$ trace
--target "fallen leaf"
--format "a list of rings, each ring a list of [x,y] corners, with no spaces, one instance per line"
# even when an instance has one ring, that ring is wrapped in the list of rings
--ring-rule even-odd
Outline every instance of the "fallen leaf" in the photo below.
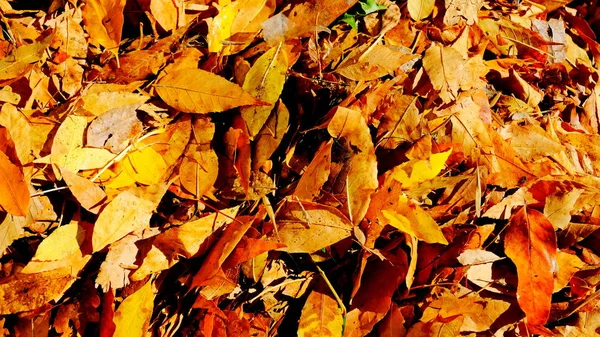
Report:
[[[150,218],[167,189],[166,184],[140,187],[134,187],[121,193],[114,198],[100,213],[94,227],[92,246],[94,252],[100,251],[110,244],[120,239],[126,235],[136,230],[142,229],[149,226]]]
[[[0,287],[0,298],[4,304],[0,308],[0,315],[6,315],[35,310],[53,301],[58,301],[75,280],[75,278],[70,272],[70,266],[65,268],[57,269],[35,274],[17,274],[4,279]]]
[[[82,10],[82,14],[85,26],[94,42],[102,46],[111,52],[116,55],[120,44],[124,20],[123,10],[125,6],[126,0],[86,0]]]
[[[290,253],[312,253],[318,250],[336,243],[341,240],[350,236],[353,226],[345,216],[335,208],[310,202],[298,201],[285,201],[276,215],[276,220],[277,232],[273,233],[269,239],[286,245],[287,246],[278,250]]]
[[[9,55],[1,59],[0,60],[0,81],[5,81],[9,80],[13,81],[24,75],[26,71],[32,67],[32,65],[41,60],[46,49],[49,45],[53,35],[49,35],[42,40],[18,47]]]
[[[263,127],[270,115],[275,103],[277,102],[282,91],[286,78],[288,66],[287,56],[281,45],[273,48],[261,55],[247,73],[242,88],[251,95],[269,104],[267,105],[244,107],[240,107],[240,112],[248,128],[251,141],[256,136]]]
[[[550,312],[554,282],[553,274],[557,268],[556,256],[557,246],[555,233],[552,224],[542,213],[527,207],[523,207],[511,216],[504,243],[506,255],[513,261],[517,268],[518,279],[517,298],[519,305],[526,315],[528,325],[543,325],[547,322]]]
[[[315,290],[310,293],[302,310],[299,323],[298,334],[299,337],[310,337],[314,336],[333,337],[341,336],[344,323],[342,311],[334,298],[327,294]]]
[[[66,170],[62,170],[62,176],[70,191],[84,208],[93,213],[96,214],[100,211],[100,208],[107,199],[106,193],[98,186],[88,179],[82,177],[77,174],[65,169]]]
[[[449,244],[444,236],[438,224],[419,206],[405,196],[401,196],[393,208],[385,209],[381,211],[384,217],[388,220],[390,225],[427,243],[434,243]]]
[[[25,179],[21,168],[12,162],[4,152],[0,152],[0,208],[9,213],[16,216],[25,216],[29,208],[30,199],[28,185]]]
[[[150,320],[154,306],[154,291],[151,279],[147,283],[125,299],[119,306],[114,314],[113,321],[115,325],[115,330],[113,336],[118,337],[140,337],[145,336],[149,328]]]
[[[435,1],[427,0],[409,0],[407,6],[410,16],[413,20],[417,21],[421,21],[429,16],[432,12],[434,8]]]
[[[185,112],[204,114],[211,112],[219,112],[242,106],[253,105],[263,105],[265,104],[245,91],[235,83],[230,82],[219,76],[209,72],[199,69],[179,69],[162,76],[155,86],[158,95],[168,104],[175,109]]]

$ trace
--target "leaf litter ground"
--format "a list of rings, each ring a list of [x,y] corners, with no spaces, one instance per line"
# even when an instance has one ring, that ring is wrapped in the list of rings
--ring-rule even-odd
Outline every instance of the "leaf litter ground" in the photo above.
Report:
[[[0,0],[3,33],[0,48],[0,336],[597,336],[600,331],[599,275],[600,203],[600,99],[598,3],[578,1],[545,1],[319,0],[289,3],[275,0],[215,1],[189,0],[59,0],[40,2]]]

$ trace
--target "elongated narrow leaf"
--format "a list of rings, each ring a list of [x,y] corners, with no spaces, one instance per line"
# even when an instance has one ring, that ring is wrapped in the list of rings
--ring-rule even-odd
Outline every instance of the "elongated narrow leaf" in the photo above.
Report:
[[[549,317],[554,286],[553,271],[557,265],[556,258],[557,245],[555,232],[552,223],[541,213],[535,210],[523,207],[512,216],[506,233],[504,246],[506,254],[516,266],[518,278],[517,298],[519,305],[526,315],[528,325],[544,325]]]
[[[258,105],[265,104],[248,93],[236,84],[228,81],[224,78],[209,72],[199,69],[179,69],[169,73],[160,79],[155,86],[157,93],[167,104],[176,109],[185,112],[199,113],[220,112],[237,107],[251,105]]]

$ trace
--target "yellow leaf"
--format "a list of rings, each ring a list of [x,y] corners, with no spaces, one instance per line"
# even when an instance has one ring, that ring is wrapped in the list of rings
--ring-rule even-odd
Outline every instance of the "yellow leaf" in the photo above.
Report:
[[[132,152],[121,162],[125,171],[126,171],[128,175],[138,182],[145,185],[152,185],[161,182],[168,168],[162,156],[151,147],[145,147],[140,150]]]
[[[43,40],[26,45],[24,45],[16,49],[10,54],[0,60],[0,80],[4,80],[15,79],[24,74],[32,64],[39,61],[43,56],[45,51],[54,35],[50,35]]]
[[[76,278],[70,272],[71,268],[67,267],[34,274],[16,274],[5,278],[0,286],[0,315],[4,315],[27,311],[35,310],[52,301],[56,301],[60,299],[65,291],[69,288]]]
[[[113,337],[140,337],[145,336],[148,329],[154,305],[154,293],[151,279],[146,284],[124,300],[115,313],[113,319],[115,326]]]
[[[200,69],[177,69],[167,74],[161,78],[155,86],[157,93],[167,104],[176,109],[185,112],[189,112],[205,114],[211,112],[219,112],[241,106],[252,105],[260,105],[264,103],[249,94],[236,84],[228,81],[222,77]]]
[[[210,191],[217,179],[219,167],[218,158],[214,150],[204,145],[190,145],[186,154],[181,163],[179,169],[181,185],[186,190],[199,198]]]
[[[337,337],[342,336],[342,332],[344,324],[344,319],[342,315],[342,311],[339,307],[337,302],[333,297],[315,290],[311,292],[307,299],[301,314],[298,331],[298,337]]]
[[[151,0],[150,5],[150,10],[152,14],[156,20],[164,30],[168,32],[177,28],[179,10],[178,12],[177,2],[172,0]]]
[[[257,135],[271,114],[271,110],[281,94],[286,79],[286,75],[288,67],[288,61],[285,53],[280,46],[272,48],[259,57],[247,74],[243,85],[243,89],[253,96],[270,104],[269,105],[245,107],[240,108],[241,116],[247,124],[251,140]]]
[[[76,222],[72,222],[68,224],[60,227],[55,230],[45,239],[40,244],[32,260],[41,261],[61,260],[78,251],[85,238],[85,230]]]
[[[407,189],[416,185],[430,180],[436,177],[441,171],[445,167],[445,163],[449,157],[453,149],[449,149],[448,151],[435,154],[432,155],[429,160],[420,160],[407,162],[412,166],[404,165],[396,167],[393,171],[391,175],[392,178],[402,183],[403,188]],[[410,177],[405,169],[411,169]]]
[[[416,21],[420,21],[428,17],[432,12],[434,8],[435,2],[434,0],[408,0],[407,7],[410,15],[412,19]]]
[[[151,217],[167,188],[166,184],[160,185],[153,185],[145,187],[134,187],[117,195],[102,211],[99,215],[94,227],[92,245],[94,253],[101,250],[108,245],[120,239],[133,231],[147,227]]]
[[[115,54],[117,54],[120,43],[124,19],[123,10],[125,6],[126,0],[86,0],[82,9],[82,14],[85,27],[91,38],[98,44]]]
[[[239,10],[239,6],[240,2],[232,2],[219,9],[219,14],[215,16],[211,21],[210,19],[208,26],[209,32],[207,36],[207,40],[209,48],[209,52],[214,53],[220,52],[223,47],[223,42],[231,36],[231,28],[234,20]]]
[[[392,209],[385,209],[381,211],[384,216],[389,222],[389,224],[398,229],[419,239],[428,243],[435,243],[448,244],[448,243],[437,223],[421,208],[405,196],[401,195],[396,206]]]

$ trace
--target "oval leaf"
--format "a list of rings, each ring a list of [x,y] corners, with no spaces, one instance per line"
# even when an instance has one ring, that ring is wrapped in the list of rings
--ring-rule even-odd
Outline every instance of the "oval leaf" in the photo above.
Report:
[[[340,211],[332,207],[310,202],[293,202],[287,201],[276,215],[276,225],[278,228],[278,233],[272,239],[282,243],[287,246],[278,250],[290,253],[312,253],[326,247],[334,244],[350,236],[353,225]]]
[[[22,171],[17,165],[13,164],[5,153],[0,152],[0,207],[9,213],[18,216],[25,216],[29,208],[30,197],[27,184],[24,179],[24,176]]]
[[[177,69],[162,77],[155,86],[157,93],[167,104],[176,109],[184,112],[199,113],[220,112],[240,106],[255,105],[265,104],[249,94],[236,84],[228,81],[222,77],[200,69]]]

